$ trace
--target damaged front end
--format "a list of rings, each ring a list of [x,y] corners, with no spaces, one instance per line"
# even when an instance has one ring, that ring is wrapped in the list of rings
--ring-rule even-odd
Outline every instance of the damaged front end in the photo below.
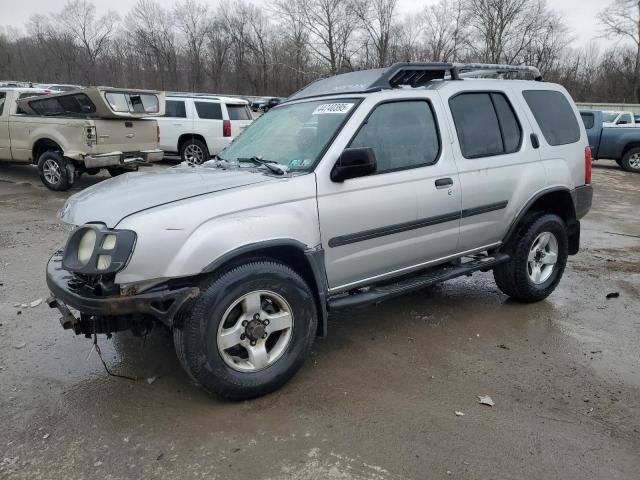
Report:
[[[185,303],[199,296],[199,288],[191,286],[164,284],[158,285],[143,293],[132,295],[123,295],[118,285],[114,283],[115,274],[88,275],[67,271],[63,265],[64,253],[60,251],[52,256],[47,266],[46,280],[52,295],[47,301],[48,305],[59,310],[62,316],[60,320],[63,328],[72,330],[77,334],[89,337],[95,334],[109,334],[130,329],[134,335],[145,335],[157,321],[171,327],[176,316]],[[75,316],[70,307],[80,312],[79,317]]]

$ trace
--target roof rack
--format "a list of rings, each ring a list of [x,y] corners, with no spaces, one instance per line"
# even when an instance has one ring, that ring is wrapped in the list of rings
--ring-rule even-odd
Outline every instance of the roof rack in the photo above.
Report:
[[[468,77],[475,77],[506,74],[506,73],[527,72],[534,74],[536,80],[542,80],[539,70],[535,67],[507,65],[440,63],[432,62],[417,62],[415,63],[397,63],[387,68],[357,71],[317,80],[287,98],[289,101],[335,94],[368,93],[405,86],[415,88],[422,87],[434,80],[458,80]]]
[[[208,93],[186,92],[166,92],[167,97],[168,96],[179,97],[200,97],[205,98],[216,99],[219,97],[216,95]]]
[[[532,66],[520,65],[492,64],[468,63],[470,64],[454,64],[455,69],[457,70],[460,78],[472,78],[502,75],[512,73],[531,73],[536,81],[543,81],[543,78],[538,68]]]

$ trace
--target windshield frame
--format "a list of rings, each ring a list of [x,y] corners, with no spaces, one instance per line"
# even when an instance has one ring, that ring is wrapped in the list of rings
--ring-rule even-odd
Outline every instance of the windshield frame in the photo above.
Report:
[[[353,115],[358,109],[366,97],[365,96],[343,95],[335,96],[307,98],[289,102],[284,102],[272,108],[271,111],[275,111],[287,108],[296,105],[321,101],[328,101],[353,102],[354,106],[345,115],[343,120],[328,139],[324,146],[320,150],[311,164],[308,168],[291,170],[289,168],[286,173],[289,174],[293,173],[306,174],[314,172],[328,150],[333,144],[338,135],[340,134]],[[265,113],[252,122],[247,131],[256,123],[262,121],[269,113]],[[219,155],[219,159],[235,165],[237,162],[224,160],[224,151],[226,148],[221,152],[222,156]],[[283,167],[287,166],[278,162],[273,165]],[[227,148],[232,145],[236,141],[234,140]],[[264,160],[275,160],[268,158]],[[240,138],[240,135],[235,138]]]

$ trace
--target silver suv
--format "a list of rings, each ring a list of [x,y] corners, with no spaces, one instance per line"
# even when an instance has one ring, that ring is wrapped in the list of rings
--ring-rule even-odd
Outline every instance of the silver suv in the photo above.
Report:
[[[568,256],[579,252],[580,220],[590,209],[592,199],[590,154],[586,133],[571,97],[562,86],[536,81],[474,78],[496,74],[511,76],[518,67],[414,63],[340,75],[311,84],[259,119],[217,157],[201,166],[173,168],[161,172],[131,173],[97,185],[71,197],[61,212],[62,221],[76,226],[63,250],[53,256],[48,265],[49,306],[60,309],[63,327],[88,336],[126,330],[142,335],[158,322],[172,329],[177,355],[188,374],[208,391],[230,399],[250,398],[271,392],[287,382],[301,366],[316,337],[327,334],[327,313],[380,302],[420,288],[477,271],[493,270],[498,287],[512,299],[536,303],[551,294],[561,280]]]

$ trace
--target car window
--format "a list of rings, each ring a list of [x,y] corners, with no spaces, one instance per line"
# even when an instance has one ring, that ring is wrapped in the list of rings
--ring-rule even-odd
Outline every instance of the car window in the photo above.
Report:
[[[96,107],[86,94],[76,94],[52,98],[46,98],[29,102],[32,109],[39,115],[45,116],[64,115],[84,115],[91,114],[96,112]]]
[[[456,128],[463,157],[470,159],[504,154],[505,150],[497,114],[490,93],[465,93],[456,96],[449,101],[451,111]]]
[[[186,110],[184,101],[170,100],[166,101],[165,117],[178,118],[186,118]]]
[[[515,113],[507,98],[502,93],[492,93],[491,95],[498,118],[503,139],[504,154],[514,153],[519,150],[522,138],[522,129]]]
[[[440,150],[440,142],[436,121],[430,104],[425,101],[403,101],[381,104],[375,108],[349,145],[350,148],[372,148],[375,152],[377,163],[377,173],[433,164],[437,160]]]
[[[2,92],[0,92],[0,115],[2,115],[5,101],[6,93]]]
[[[533,114],[548,144],[552,146],[566,145],[580,141],[580,128],[572,107],[562,92],[547,90],[531,90],[529,91],[523,91],[523,95]]]
[[[242,104],[226,104],[226,106],[230,120],[251,120],[251,114],[246,105]]]
[[[200,119],[210,119],[221,120],[223,119],[222,114],[221,106],[219,103],[207,102],[195,102],[196,110]]]
[[[625,113],[627,114],[622,114],[618,119],[616,123],[618,125],[632,124],[632,118],[630,113]]]
[[[593,128],[595,124],[595,117],[593,113],[581,113],[581,117],[585,126],[586,129],[589,130]]]
[[[27,93],[23,93],[19,95],[18,99],[22,99],[32,97],[36,97],[46,95],[46,93],[42,92],[31,92]],[[28,114],[23,109],[18,106],[16,109],[16,114]]]
[[[157,96],[152,94],[140,94],[132,92],[108,92],[104,95],[113,111],[118,112],[143,113],[159,113],[159,101]]]

